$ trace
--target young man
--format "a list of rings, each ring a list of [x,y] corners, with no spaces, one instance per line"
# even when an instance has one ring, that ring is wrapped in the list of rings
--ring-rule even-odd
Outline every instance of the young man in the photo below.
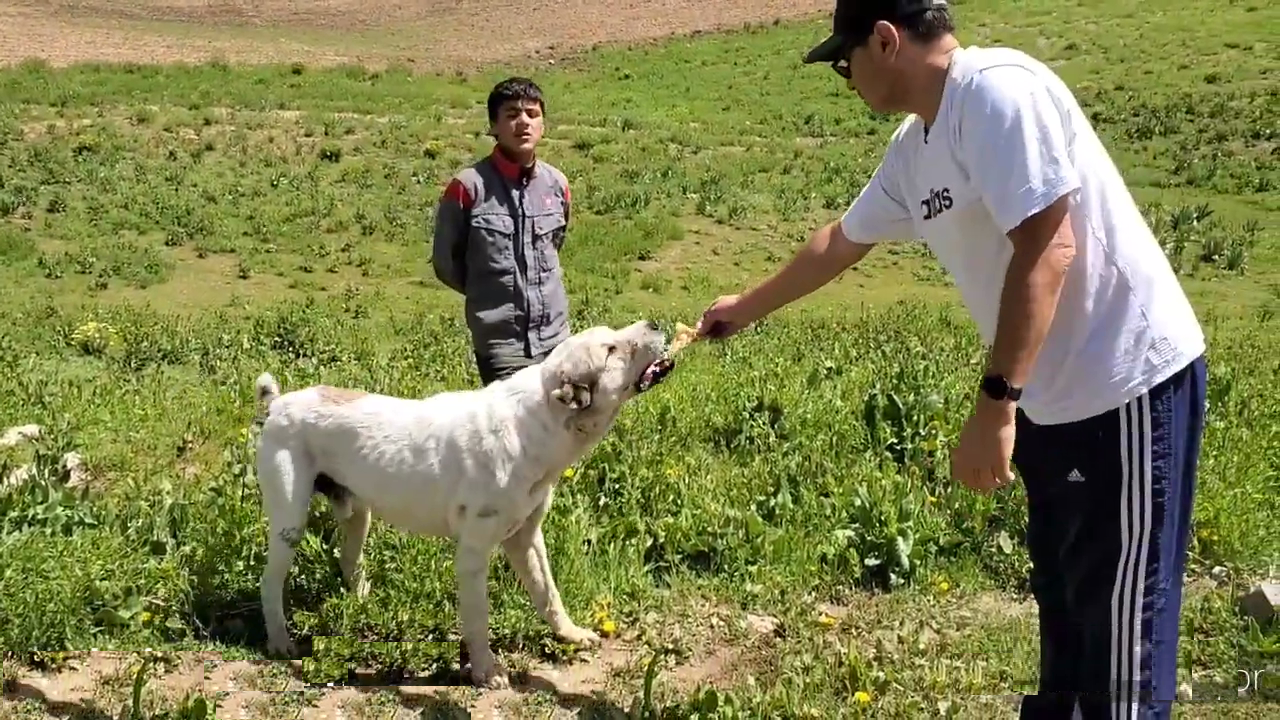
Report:
[[[545,105],[541,89],[530,80],[516,77],[499,82],[491,91],[487,104],[490,133],[497,141],[491,154],[457,173],[446,186],[436,211],[432,260],[434,273],[441,282],[464,296],[465,313],[481,381],[486,385],[544,359],[554,347],[568,337],[568,304],[558,254],[563,244],[570,215],[570,190],[565,174],[536,156],[536,147],[543,134]]]
[[[1040,612],[1040,693],[1023,700],[1023,718],[1169,717],[1174,697],[1183,571],[1205,404],[1205,338],[1188,299],[1104,147],[1068,88],[1049,68],[1018,50],[959,46],[945,2],[938,0],[838,0],[833,35],[810,52],[805,62],[828,62],[875,111],[911,113],[893,134],[880,165],[841,219],[821,228],[789,264],[748,293],[718,298],[703,315],[702,333],[723,338],[824,285],[884,240],[922,238],[952,275],[984,341],[992,347],[976,403],[952,453],[952,477],[981,492],[1012,482],[1011,461],[1024,481],[1029,502],[1028,548],[1034,566],[1031,579]]]

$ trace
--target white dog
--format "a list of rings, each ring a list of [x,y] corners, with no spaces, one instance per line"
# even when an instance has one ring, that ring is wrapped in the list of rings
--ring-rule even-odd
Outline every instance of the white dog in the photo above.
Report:
[[[265,415],[258,447],[257,474],[269,523],[268,556],[260,584],[269,652],[293,655],[295,650],[287,628],[283,604],[284,586],[296,548],[303,534],[312,493],[327,495],[344,532],[339,564],[349,588],[363,597],[368,591],[361,560],[372,511],[392,525],[408,532],[452,538],[456,544],[455,567],[462,635],[470,656],[472,683],[493,689],[509,686],[506,672],[489,647],[488,561],[493,548],[500,544],[541,617],[563,641],[590,647],[600,641],[596,633],[578,626],[566,613],[551,573],[541,527],[562,472],[597,444],[609,430],[625,402],[662,380],[675,365],[666,352],[666,338],[655,323],[641,321],[621,329],[594,327],[569,337],[542,362],[479,390],[442,392],[423,399],[408,399],[320,385],[283,394],[269,372],[257,378],[256,395]]]

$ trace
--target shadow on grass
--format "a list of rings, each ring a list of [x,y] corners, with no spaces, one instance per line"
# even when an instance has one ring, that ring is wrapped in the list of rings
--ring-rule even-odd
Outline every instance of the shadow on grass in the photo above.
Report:
[[[247,588],[235,594],[213,594],[195,598],[192,608],[194,636],[200,641],[241,648],[248,651],[261,652],[266,648],[266,635],[259,594],[256,588]]]
[[[66,718],[68,720],[116,720],[111,712],[101,707],[92,699],[66,701],[49,698],[44,690],[28,682],[17,680],[5,682],[2,696],[5,701],[16,703],[36,703],[46,717]]]

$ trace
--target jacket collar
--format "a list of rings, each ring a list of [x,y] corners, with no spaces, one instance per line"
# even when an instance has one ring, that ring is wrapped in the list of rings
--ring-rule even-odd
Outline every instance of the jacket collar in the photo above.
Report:
[[[522,175],[532,177],[537,174],[537,161],[535,156],[531,165],[523,167],[506,156],[496,143],[490,155],[490,160],[504,178],[513,182],[519,180]]]

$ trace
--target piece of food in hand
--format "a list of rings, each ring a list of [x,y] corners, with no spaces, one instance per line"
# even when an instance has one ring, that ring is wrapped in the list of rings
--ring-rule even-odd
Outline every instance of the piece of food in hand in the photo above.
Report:
[[[637,383],[637,388],[641,393],[660,383],[674,369],[675,363],[673,356],[698,338],[698,332],[696,328],[677,322],[674,337],[663,357],[650,365],[641,376]]]
[[[669,346],[668,355],[674,355],[698,339],[698,330],[677,321],[676,330],[673,340]]]

